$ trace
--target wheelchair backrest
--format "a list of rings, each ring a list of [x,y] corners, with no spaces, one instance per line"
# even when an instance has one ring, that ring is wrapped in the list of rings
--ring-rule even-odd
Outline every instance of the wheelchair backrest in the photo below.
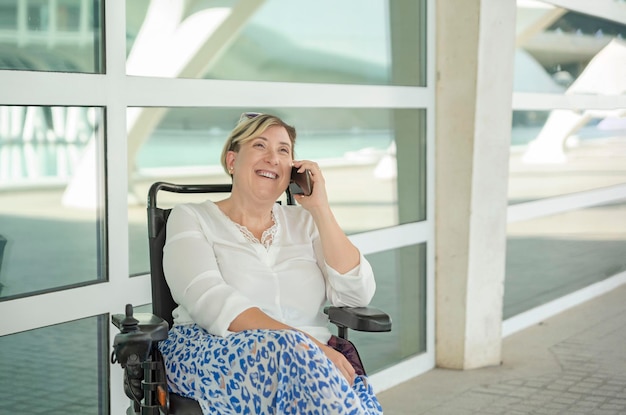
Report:
[[[166,238],[166,225],[171,209],[159,208],[157,204],[157,192],[162,191],[176,193],[229,193],[232,189],[232,184],[177,184],[162,182],[156,182],[149,188],[147,203],[148,227],[151,281],[152,291],[152,305],[153,313],[167,321],[171,328],[173,322],[172,311],[178,306],[173,299],[165,278],[163,268],[163,249]],[[286,189],[287,204],[291,205],[295,203],[290,190]]]

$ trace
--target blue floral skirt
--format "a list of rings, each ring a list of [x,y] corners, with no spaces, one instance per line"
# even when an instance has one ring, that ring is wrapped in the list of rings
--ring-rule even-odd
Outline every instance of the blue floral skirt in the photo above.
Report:
[[[294,330],[249,330],[222,337],[212,335],[197,325],[176,325],[170,330],[168,339],[160,343],[159,347],[164,357],[169,387],[171,391],[199,402],[204,414],[356,414],[382,414],[382,409],[365,377],[358,375],[352,387],[321,350],[306,335]]]

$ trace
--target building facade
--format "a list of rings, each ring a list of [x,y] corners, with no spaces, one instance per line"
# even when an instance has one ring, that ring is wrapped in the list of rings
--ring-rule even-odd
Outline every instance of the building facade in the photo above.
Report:
[[[229,182],[218,163],[222,142],[243,111],[274,112],[298,128],[297,158],[316,160],[323,168],[333,209],[342,227],[373,265],[379,287],[372,303],[393,316],[392,333],[352,335],[379,391],[438,366],[463,369],[499,364],[501,337],[625,281],[626,167],[624,73],[606,68],[624,67],[625,3],[607,0],[590,10],[577,0],[537,2],[400,0],[295,2],[276,0],[132,0],[18,0],[0,5],[0,250],[0,353],[0,412],[23,413],[120,413],[126,405],[120,368],[108,362],[114,333],[109,317],[131,303],[140,311],[151,309],[145,206],[147,187],[160,180],[182,183]],[[38,389],[37,398],[14,391]]]

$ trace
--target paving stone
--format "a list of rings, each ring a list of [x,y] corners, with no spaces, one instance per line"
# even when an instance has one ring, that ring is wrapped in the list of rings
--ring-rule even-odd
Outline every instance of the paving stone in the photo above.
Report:
[[[590,409],[597,408],[605,402],[599,402],[588,400],[584,399],[586,400],[581,400],[577,402],[574,406],[576,408],[581,408]]]
[[[574,405],[578,400],[577,398],[569,398],[563,397],[559,397],[555,399],[552,401],[558,404],[570,405]]]
[[[595,409],[593,415],[623,415],[623,413],[620,414],[620,412],[613,410],[611,410]]]
[[[618,405],[607,403],[600,405],[600,409],[606,410],[610,410],[623,411],[626,407],[623,405]]]
[[[568,390],[568,386],[555,383],[556,384],[548,385],[547,387],[548,389],[558,391],[563,391]]]

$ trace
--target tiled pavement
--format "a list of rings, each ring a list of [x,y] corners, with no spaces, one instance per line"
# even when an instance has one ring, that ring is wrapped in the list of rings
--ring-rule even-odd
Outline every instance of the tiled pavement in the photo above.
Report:
[[[503,365],[496,367],[464,371],[436,369],[379,395],[386,415],[461,415],[488,414],[515,415],[536,414],[611,415],[626,414],[626,286],[622,286],[609,293],[551,318],[540,324],[507,337],[503,346]]]

